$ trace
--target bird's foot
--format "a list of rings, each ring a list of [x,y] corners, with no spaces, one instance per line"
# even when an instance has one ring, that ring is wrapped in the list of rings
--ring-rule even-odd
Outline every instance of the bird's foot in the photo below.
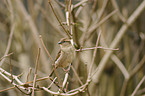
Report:
[[[66,69],[64,68],[62,69],[66,72],[64,73],[69,73],[70,68]]]

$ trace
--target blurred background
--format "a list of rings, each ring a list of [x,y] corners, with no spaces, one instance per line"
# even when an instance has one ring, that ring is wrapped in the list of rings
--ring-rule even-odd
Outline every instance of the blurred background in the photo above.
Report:
[[[57,20],[47,0],[0,0],[0,58],[3,57],[7,49],[8,45],[11,45],[7,54],[13,52],[11,56],[12,72],[14,75],[18,75],[23,74],[20,79],[22,82],[26,82],[27,75],[31,67],[32,69],[32,73],[30,77],[30,81],[33,80],[35,64],[38,51],[38,48],[41,48],[41,52],[37,78],[43,77],[48,75],[52,69],[52,66],[49,58],[44,50],[40,41],[39,35],[42,35],[43,40],[54,61],[59,49],[58,41],[62,38],[67,37],[67,36]],[[137,18],[135,22],[128,27],[126,33],[122,37],[116,48],[120,49],[117,51],[113,51],[113,54],[108,61],[103,71],[99,82],[92,81],[89,85],[86,92],[75,95],[78,96],[120,96],[118,95],[127,96],[132,94],[137,85],[145,74],[144,60],[141,59],[145,56],[145,9]],[[88,48],[95,47],[98,33],[100,29],[102,33],[100,38],[99,45],[103,47],[108,48],[118,33],[121,27],[131,15],[144,0],[72,0],[73,10],[72,10],[70,19],[72,23],[73,29],[73,39],[76,45],[76,48]],[[86,51],[78,52],[75,59],[72,64],[74,67],[82,82],[85,83],[87,79],[88,70],[93,58],[93,50],[88,50]],[[66,20],[65,10],[66,4],[70,0],[50,0],[55,12],[59,19],[64,25],[63,25],[67,30],[67,26],[65,24]],[[128,79],[124,77],[122,71],[118,68],[116,60],[120,61],[128,72],[129,73],[137,67],[137,65],[141,65],[137,71]],[[70,90],[79,87],[80,85],[73,72],[72,69],[70,70],[69,85],[68,90]],[[98,49],[93,67],[94,71],[99,64],[107,50],[103,49]],[[11,89],[11,90],[0,92],[0,96],[16,96],[25,95],[16,89]],[[7,88],[14,86],[0,75],[0,77],[0,90]],[[1,64],[0,67],[9,72],[10,72],[9,58],[7,56]],[[140,96],[145,94],[145,80],[144,82],[138,91],[137,90],[136,96]],[[51,94],[44,91],[37,91],[34,96],[52,96]],[[51,82],[48,80],[39,82],[38,85],[47,87]],[[63,80],[64,75],[64,71],[61,69],[56,70],[60,73],[61,80]],[[112,11],[117,10],[104,22],[100,24],[100,21],[104,20]],[[57,90],[56,86],[52,85],[52,90]],[[10,44],[8,44],[10,38]]]

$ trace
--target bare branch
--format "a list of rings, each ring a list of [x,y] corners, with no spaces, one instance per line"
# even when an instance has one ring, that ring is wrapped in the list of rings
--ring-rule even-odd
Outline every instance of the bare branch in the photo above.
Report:
[[[40,54],[40,47],[38,50],[37,58],[36,58],[35,71],[33,84],[32,95],[33,96],[34,96],[34,89],[36,84],[36,80],[38,67],[39,60]]]
[[[138,18],[140,14],[144,11],[145,7],[145,0],[143,1],[142,1],[138,8],[134,11],[127,21],[127,24],[123,24],[118,33],[112,42],[110,46],[110,48],[113,48],[114,49],[122,38],[129,26],[131,26],[137,18],[137,16]],[[98,67],[94,72],[96,77],[96,82],[98,82],[103,71],[109,58],[112,53],[112,51],[107,51],[103,58],[101,60]]]
[[[53,7],[50,1],[51,0],[48,0],[48,2],[56,18],[61,26],[68,37],[71,38],[70,34],[65,28],[62,24],[55,12]]]
[[[125,78],[125,79],[129,79],[130,76],[128,72],[122,63],[118,58],[117,56],[113,55],[112,54],[111,58],[115,63],[119,69],[120,69],[123,74]]]
[[[97,47],[99,43],[99,41],[101,34],[102,31],[100,29],[97,40],[96,41],[96,47],[94,51],[92,61],[90,65],[88,76],[88,79],[91,79],[92,71],[93,66],[96,56],[97,51]]]
[[[131,96],[135,96],[135,95],[137,91],[141,85],[145,80],[145,76],[144,76],[139,83],[131,95]]]

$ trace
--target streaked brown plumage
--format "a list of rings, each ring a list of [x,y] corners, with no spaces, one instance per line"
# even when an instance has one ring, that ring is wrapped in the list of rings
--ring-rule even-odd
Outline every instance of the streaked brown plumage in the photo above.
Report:
[[[67,38],[62,38],[58,43],[60,46],[60,53],[59,51],[57,58],[56,56],[55,65],[56,70],[59,66],[60,67],[65,68],[66,67],[70,64],[71,64],[75,55],[75,50],[72,44],[71,45],[71,40]],[[53,76],[52,75],[54,71],[53,69],[49,76]]]

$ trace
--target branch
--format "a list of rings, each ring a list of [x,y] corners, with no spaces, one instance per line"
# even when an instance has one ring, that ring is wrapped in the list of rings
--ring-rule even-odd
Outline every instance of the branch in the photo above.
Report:
[[[61,26],[68,37],[71,38],[70,35],[70,34],[64,27],[56,14],[52,5],[50,1],[51,0],[48,0],[48,2],[56,18]]]
[[[99,43],[100,36],[102,31],[100,31],[98,35],[96,43],[96,47],[93,54],[93,58],[91,63],[90,66],[88,75],[88,79],[91,79],[91,76],[93,65],[95,61],[97,51],[97,47]]]
[[[131,96],[135,96],[135,95],[137,91],[141,85],[145,80],[145,76],[144,76],[139,83],[131,95]]]
[[[143,1],[142,2],[139,6],[132,14],[127,21],[126,24],[123,24],[118,33],[112,42],[110,46],[110,48],[113,48],[114,49],[122,38],[126,31],[127,31],[128,27],[132,25],[140,14],[144,11],[145,7],[145,0]],[[113,52],[111,51],[107,51],[103,58],[101,60],[98,67],[94,72],[95,78],[96,78],[95,82],[99,82],[100,77],[105,67],[110,56]]]
[[[21,0],[12,0],[16,2],[14,2],[15,6],[17,6],[17,9],[19,13],[19,14],[23,14],[20,16],[24,16],[21,18],[25,18],[23,19],[26,20],[31,31],[29,32],[31,33],[35,43],[37,47],[38,48],[39,48],[43,49],[39,38],[39,33],[37,28],[32,18],[28,13],[25,8],[24,5],[23,5]],[[42,50],[41,53],[42,54],[40,58],[41,61],[44,66],[45,64],[45,68],[43,65],[42,67],[45,72],[49,72],[47,71],[51,69],[50,68],[49,64],[46,64],[47,61],[48,63],[47,58],[45,54],[44,50]]]
[[[39,59],[40,55],[40,49],[39,47],[38,52],[36,62],[35,67],[35,71],[33,84],[32,95],[33,96],[34,96],[34,90],[36,83],[37,72]]]
[[[13,7],[12,8],[11,0],[7,0],[9,7],[10,14],[11,18],[11,28],[8,41],[7,47],[5,52],[4,55],[5,57],[7,55],[10,49],[13,35],[15,26],[14,18]],[[2,65],[5,60],[5,58],[1,60],[0,65],[1,67]]]
[[[118,58],[116,55],[112,55],[111,58],[115,63],[122,73],[124,75],[125,79],[129,79],[130,75],[128,71],[126,69],[123,64]]]

